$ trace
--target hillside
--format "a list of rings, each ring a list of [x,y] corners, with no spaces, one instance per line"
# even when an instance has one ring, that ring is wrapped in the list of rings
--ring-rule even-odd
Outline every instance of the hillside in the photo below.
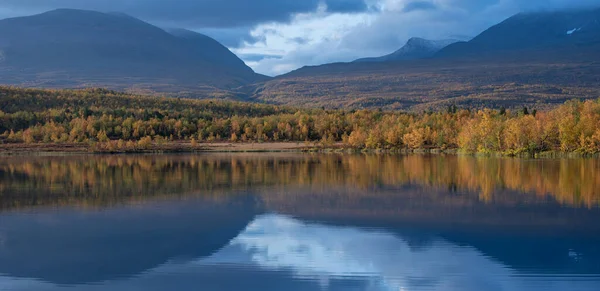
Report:
[[[600,44],[600,8],[590,10],[537,13],[524,13],[518,14],[488,29],[470,41],[453,44],[441,50],[436,57],[461,57],[504,53],[512,51],[545,50],[561,49],[567,51],[575,51]]]
[[[600,10],[576,11],[519,14],[487,30],[469,42],[450,45],[429,59],[401,61],[395,62],[332,64],[303,68],[251,88],[255,100],[277,104],[289,104],[299,106],[322,106],[336,108],[376,108],[414,110],[440,109],[452,104],[467,107],[518,107],[524,104],[541,108],[550,106],[573,98],[586,99],[600,97]]]
[[[82,10],[60,9],[37,15],[0,20],[0,76],[3,84],[12,84],[31,87],[87,87],[91,86],[142,91],[146,90],[159,92],[208,91],[233,88],[267,79],[255,73],[230,51],[209,37],[189,31],[174,30],[172,34],[160,28],[123,14],[109,14]]]
[[[400,49],[390,54],[380,57],[363,58],[353,61],[356,62],[383,62],[392,61],[413,60],[427,58],[434,56],[439,51],[445,47],[454,43],[458,42],[458,40],[449,39],[445,40],[430,40],[414,37],[407,41],[407,43]]]

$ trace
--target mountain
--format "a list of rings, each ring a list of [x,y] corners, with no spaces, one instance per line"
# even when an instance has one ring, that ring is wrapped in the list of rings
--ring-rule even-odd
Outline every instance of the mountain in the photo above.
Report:
[[[60,9],[37,15],[0,20],[0,75],[2,83],[28,86],[59,87],[99,86],[120,89],[134,88],[162,91],[199,90],[203,88],[224,89],[237,87],[266,79],[266,77],[255,73],[230,51],[210,37],[189,31],[173,30],[169,32],[130,16],[119,14],[67,9]]]
[[[440,57],[469,57],[519,51],[519,52],[536,50],[538,51],[580,49],[600,44],[600,9],[593,9],[589,10],[578,10],[530,13],[520,13],[488,29],[468,42],[458,42],[443,49],[435,56]]]
[[[450,39],[444,40],[429,40],[415,37],[408,40],[404,46],[398,50],[390,54],[380,57],[364,58],[353,61],[356,62],[381,62],[394,61],[411,60],[427,58],[434,56],[441,49],[451,44],[458,42],[459,40]]]
[[[193,47],[198,56],[206,60],[211,60],[218,63],[223,66],[247,73],[252,74],[253,70],[249,67],[233,53],[223,45],[217,41],[205,35],[184,29],[169,29],[166,31],[184,41],[189,45]]]
[[[360,62],[329,64],[302,68],[253,87],[252,99],[275,104],[341,108],[376,108],[419,111],[433,109],[444,109],[451,105],[470,107],[520,108],[524,105],[540,109],[572,99],[596,99],[600,94],[600,9],[578,10],[529,13],[518,14],[488,29],[470,41],[452,44],[442,49],[432,57],[423,59],[392,62]]]

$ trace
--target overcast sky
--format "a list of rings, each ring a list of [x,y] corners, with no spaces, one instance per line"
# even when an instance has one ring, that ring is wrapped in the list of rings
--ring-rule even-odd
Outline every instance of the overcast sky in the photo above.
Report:
[[[204,33],[220,41],[237,54],[257,72],[269,75],[277,75],[303,66],[351,60],[363,57],[384,55],[401,47],[412,36],[434,39],[468,38],[516,13],[524,11],[557,9],[600,5],[600,0],[0,0],[0,18],[29,15],[57,8],[73,8],[126,13],[162,27],[180,27]]]

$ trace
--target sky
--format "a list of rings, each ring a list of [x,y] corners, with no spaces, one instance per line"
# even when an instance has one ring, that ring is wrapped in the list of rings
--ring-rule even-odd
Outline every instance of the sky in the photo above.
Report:
[[[258,73],[274,76],[308,65],[351,61],[358,58],[385,55],[398,49],[411,37],[421,37],[431,39],[455,39],[466,40],[475,36],[487,28],[519,12],[600,6],[600,0],[1,0],[0,5],[0,18],[29,15],[59,8],[87,9],[108,12],[123,12],[164,28],[184,28],[206,34],[220,41],[241,58]]]

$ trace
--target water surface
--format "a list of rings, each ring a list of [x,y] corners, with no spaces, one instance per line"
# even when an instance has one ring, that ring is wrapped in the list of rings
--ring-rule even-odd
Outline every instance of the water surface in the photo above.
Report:
[[[452,156],[424,156],[272,154],[207,154],[195,155],[83,156],[53,157],[0,157],[0,290],[600,290],[600,179],[600,161],[595,159],[533,160]]]

